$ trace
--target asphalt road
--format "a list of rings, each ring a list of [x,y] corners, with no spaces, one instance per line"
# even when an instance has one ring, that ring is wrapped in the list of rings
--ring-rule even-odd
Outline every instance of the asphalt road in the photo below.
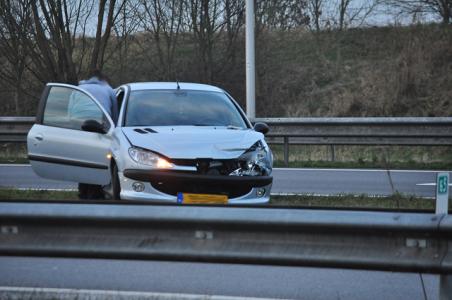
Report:
[[[388,171],[384,170],[338,169],[289,169],[279,168],[274,170],[274,184],[272,189],[272,193],[279,194],[311,194],[324,195],[347,194],[358,194],[379,195],[383,196],[390,195],[397,191],[401,193],[423,197],[435,197],[436,172],[432,171],[419,171],[413,170],[409,171],[393,170]],[[72,183],[57,181],[43,179],[34,174],[29,165],[0,165],[0,187],[28,188],[39,189],[75,189],[76,185]]]
[[[53,288],[112,290],[209,295],[215,295],[296,299],[346,299],[350,300],[383,299],[387,300],[398,299],[425,299],[420,275],[398,273],[292,267],[194,263],[155,261],[53,258],[23,257],[0,257],[0,286],[40,287]],[[427,296],[429,300],[438,299],[439,276],[423,274],[422,278]]]

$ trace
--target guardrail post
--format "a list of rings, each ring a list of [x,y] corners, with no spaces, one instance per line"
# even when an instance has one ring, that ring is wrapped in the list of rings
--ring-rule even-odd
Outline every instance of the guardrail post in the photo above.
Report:
[[[439,299],[442,300],[452,300],[452,276],[450,275],[442,275],[444,274],[440,275],[440,289],[439,293],[440,293]]]
[[[335,160],[335,146],[333,143],[331,146],[330,144],[331,156],[331,161],[334,162]]]
[[[285,136],[284,139],[284,164],[287,168],[289,164],[289,137]]]

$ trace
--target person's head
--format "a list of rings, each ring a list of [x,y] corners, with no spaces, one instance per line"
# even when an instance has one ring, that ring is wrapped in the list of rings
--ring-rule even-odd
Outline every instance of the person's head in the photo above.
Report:
[[[101,81],[106,82],[108,84],[109,82],[108,77],[104,74],[98,69],[95,69],[89,73],[89,78],[93,78],[94,77]]]

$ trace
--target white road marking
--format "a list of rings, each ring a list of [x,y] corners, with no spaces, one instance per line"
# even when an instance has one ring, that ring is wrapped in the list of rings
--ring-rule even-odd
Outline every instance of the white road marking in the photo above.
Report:
[[[382,195],[362,194],[351,194],[345,193],[331,194],[311,193],[295,193],[279,192],[281,193],[276,192],[275,193],[271,193],[271,196],[302,196],[323,197],[339,197],[344,196],[357,198],[363,196],[371,198],[386,198],[391,196],[386,195]]]
[[[78,189],[64,189],[46,188],[16,188],[16,190],[27,191],[78,191]]]
[[[219,300],[237,300],[241,299],[250,300],[258,300],[271,299],[269,298],[241,297],[227,296],[205,295],[174,293],[143,292],[131,291],[96,290],[80,289],[50,288],[23,287],[0,287],[0,298],[5,299],[71,299],[97,299],[101,300],[124,299],[143,299],[166,300],[173,300],[177,299],[184,300],[196,300],[200,299]]]
[[[326,168],[273,168],[273,170],[282,171],[319,171],[348,172],[386,172],[389,170],[383,169],[336,169],[330,168],[332,169]],[[392,170],[391,168],[390,172],[394,172],[405,173],[405,172],[412,173],[431,173],[448,172],[452,172],[451,170]]]
[[[415,184],[418,186],[436,186],[436,183],[417,183],[419,184]],[[449,186],[452,186],[452,184],[449,184]]]

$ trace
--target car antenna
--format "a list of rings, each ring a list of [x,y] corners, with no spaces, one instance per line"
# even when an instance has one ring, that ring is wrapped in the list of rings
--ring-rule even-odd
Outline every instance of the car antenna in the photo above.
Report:
[[[180,90],[180,86],[178,80],[176,80],[177,88],[177,90]]]

